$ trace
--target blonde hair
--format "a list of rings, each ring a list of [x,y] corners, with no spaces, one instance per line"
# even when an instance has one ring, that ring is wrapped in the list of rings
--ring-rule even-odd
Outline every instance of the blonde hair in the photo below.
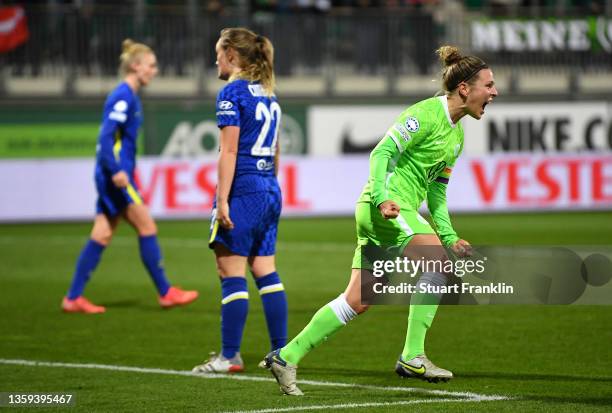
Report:
[[[153,54],[153,50],[148,46],[142,43],[138,43],[128,38],[122,42],[122,51],[119,59],[120,61],[119,71],[122,76],[124,76],[132,71],[131,66],[134,63],[138,61],[143,54],[149,53]]]
[[[460,83],[465,82],[472,84],[476,80],[475,76],[481,70],[489,67],[483,60],[475,56],[470,55],[466,56],[462,55],[457,47],[446,45],[437,49],[436,51],[443,66],[442,75],[443,85],[446,92],[451,93],[457,88]]]
[[[264,36],[258,35],[252,31],[245,28],[226,28],[220,31],[220,45],[225,50],[231,48],[238,54],[239,62],[242,70],[232,78],[244,78],[250,81],[259,81],[267,95],[273,95],[275,87],[275,81],[273,61],[274,57],[274,49],[270,40]]]

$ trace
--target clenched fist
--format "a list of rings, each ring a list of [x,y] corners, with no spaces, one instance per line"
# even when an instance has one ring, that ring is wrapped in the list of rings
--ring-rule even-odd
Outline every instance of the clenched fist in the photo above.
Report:
[[[398,204],[391,200],[386,200],[379,205],[378,208],[383,218],[388,219],[394,219],[398,216],[400,212],[400,208]]]

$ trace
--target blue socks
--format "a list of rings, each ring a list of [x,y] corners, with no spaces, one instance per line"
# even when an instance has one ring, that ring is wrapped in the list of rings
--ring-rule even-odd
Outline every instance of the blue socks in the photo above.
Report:
[[[244,277],[235,276],[221,279],[222,294],[221,321],[222,349],[222,355],[226,358],[230,359],[234,357],[236,353],[240,351],[241,340],[248,312],[248,295],[247,282]]]
[[[248,313],[248,292],[247,281],[244,277],[235,276],[221,279],[222,293],[221,322],[222,346],[222,355],[226,358],[233,358],[240,349],[242,337]],[[263,277],[255,278],[256,284],[260,294],[267,323],[271,346],[273,350],[283,347],[287,340],[287,329],[288,309],[285,291],[278,274],[274,272]]]
[[[256,284],[260,294],[265,315],[271,344],[271,351],[285,346],[287,339],[287,329],[288,309],[286,296],[283,285],[277,272],[274,272],[259,278],[255,278]]]
[[[170,286],[164,271],[161,253],[157,239],[157,235],[144,236],[139,236],[140,255],[143,263],[147,269],[155,285],[160,296],[165,296]]]
[[[99,262],[105,246],[91,239],[90,238],[82,250],[77,262],[75,271],[70,289],[69,289],[67,297],[72,300],[77,298],[82,295],[85,286]]]
[[[72,283],[67,296],[71,300],[76,298],[82,295],[86,284],[99,262],[105,246],[91,239],[86,244],[78,258]],[[161,296],[165,295],[170,287],[162,263],[162,258],[156,235],[139,237],[140,254],[143,262],[155,284],[158,292]]]

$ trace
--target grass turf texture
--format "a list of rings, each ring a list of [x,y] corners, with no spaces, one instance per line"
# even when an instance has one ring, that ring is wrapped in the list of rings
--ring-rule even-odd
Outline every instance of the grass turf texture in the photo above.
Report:
[[[75,259],[88,235],[90,224],[0,225],[0,272],[2,303],[0,358],[188,370],[206,358],[208,351],[220,349],[219,317],[220,291],[212,253],[206,247],[208,222],[159,222],[166,267],[173,283],[201,291],[201,297],[194,305],[165,312],[158,307],[154,289],[139,259],[136,237],[124,223],[85,292],[94,302],[109,307],[105,315],[62,314],[58,307],[71,279]],[[609,411],[612,407],[612,306],[501,306],[441,307],[428,336],[427,353],[438,364],[454,371],[456,378],[449,383],[436,385],[398,378],[392,370],[405,338],[407,308],[398,306],[374,307],[302,361],[298,379],[382,386],[400,386],[509,396],[512,400],[473,402],[438,402],[430,404],[371,406],[358,411],[520,411]],[[275,383],[87,369],[24,366],[0,364],[0,392],[68,392],[77,394],[75,411],[228,411],[358,403],[377,403],[440,399],[448,396],[358,388],[342,388],[303,384],[306,398],[282,398]],[[286,288],[290,305],[289,334],[293,338],[318,308],[335,297],[346,285],[354,244],[354,224],[350,218],[282,220],[278,252],[278,268]],[[474,244],[563,244],[612,245],[612,213],[582,213],[455,216],[454,223],[459,233]],[[259,296],[250,281],[250,311],[242,348],[248,376],[269,377],[255,366],[269,347]]]

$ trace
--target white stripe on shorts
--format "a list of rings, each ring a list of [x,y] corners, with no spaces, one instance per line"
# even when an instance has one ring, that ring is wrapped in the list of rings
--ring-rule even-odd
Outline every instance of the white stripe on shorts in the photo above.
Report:
[[[397,217],[396,219],[402,230],[409,236],[415,235],[414,234],[414,232],[408,224],[406,220],[404,218],[400,213]]]

